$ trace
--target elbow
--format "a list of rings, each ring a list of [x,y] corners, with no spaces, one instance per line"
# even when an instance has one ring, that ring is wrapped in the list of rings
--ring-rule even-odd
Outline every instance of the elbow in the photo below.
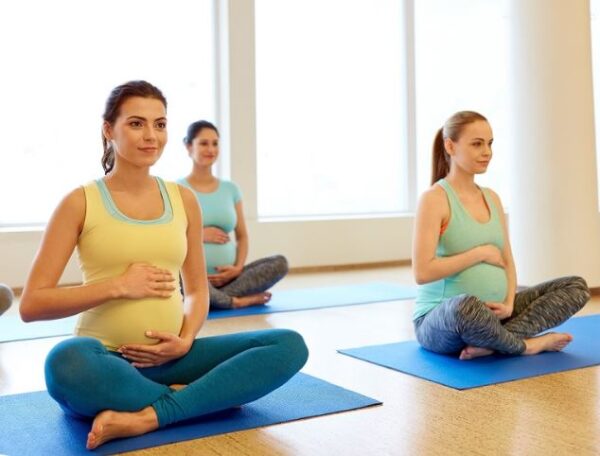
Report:
[[[422,285],[428,282],[423,276],[417,275],[415,273],[415,281],[418,285]]]
[[[418,285],[422,285],[431,281],[430,279],[425,273],[422,268],[415,267],[414,269],[413,267],[413,272],[415,281]]]
[[[425,278],[423,277],[423,273],[417,272],[418,271],[413,271],[415,278],[415,282],[417,282],[417,285],[423,285],[425,282]]]
[[[37,320],[37,316],[34,311],[33,307],[29,298],[24,294],[20,300],[19,311],[22,321],[26,322],[31,322]]]
[[[22,306],[21,306],[19,310],[22,321],[27,323],[35,320],[34,315],[28,310]]]

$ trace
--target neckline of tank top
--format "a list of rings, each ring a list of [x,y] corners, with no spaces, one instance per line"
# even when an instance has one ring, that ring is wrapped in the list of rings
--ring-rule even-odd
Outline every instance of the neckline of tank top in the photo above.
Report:
[[[491,223],[494,219],[494,211],[492,206],[493,202],[489,200],[483,187],[476,184],[478,188],[481,192],[489,214],[489,217],[487,221],[482,222],[478,220],[469,212],[460,199],[457,193],[450,183],[444,178],[440,180],[444,181],[452,193],[457,202],[462,210],[466,213],[470,220],[479,225],[487,225]],[[448,225],[450,222],[449,218]]]
[[[185,182],[185,186],[186,186],[192,190],[192,191],[201,195],[209,196],[215,194],[221,189],[222,183],[223,182],[220,178],[216,178],[218,183],[216,189],[210,192],[206,192],[200,191],[193,187],[189,181],[188,182],[187,178],[183,178],[182,181]]]
[[[100,192],[103,203],[105,208],[110,215],[118,220],[128,223],[142,225],[149,225],[169,223],[173,218],[173,210],[169,195],[164,182],[159,176],[154,176],[155,179],[159,187],[161,198],[163,202],[163,212],[160,217],[153,219],[145,220],[132,218],[121,212],[115,203],[106,184],[102,178],[96,180],[96,184]]]

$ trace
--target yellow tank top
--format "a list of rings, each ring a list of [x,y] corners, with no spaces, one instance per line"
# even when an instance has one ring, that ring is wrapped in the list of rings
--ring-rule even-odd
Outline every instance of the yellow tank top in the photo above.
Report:
[[[115,205],[103,180],[99,179],[84,186],[86,202],[86,212],[84,226],[78,241],[77,250],[84,284],[92,284],[120,275],[134,262],[144,262],[169,270],[176,279],[179,273],[187,252],[187,216],[177,184],[157,179],[165,210],[160,218],[153,220],[133,220],[121,213]],[[99,340],[110,350],[116,350],[124,344],[133,343],[155,344],[158,340],[145,337],[146,330],[165,331],[179,335],[183,321],[183,307],[181,294],[178,287],[169,298],[121,299],[111,300],[80,314],[75,331],[76,335],[93,337]]]

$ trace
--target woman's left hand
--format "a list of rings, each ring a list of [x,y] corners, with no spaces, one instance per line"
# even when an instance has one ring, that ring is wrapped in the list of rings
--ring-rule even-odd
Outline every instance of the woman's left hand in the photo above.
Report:
[[[485,305],[501,320],[508,318],[512,315],[513,309],[514,306],[506,303],[496,302],[486,302]]]
[[[155,367],[181,357],[185,355],[190,350],[191,344],[177,335],[168,332],[152,331],[146,331],[146,337],[154,339],[159,339],[158,343],[154,345],[142,344],[128,344],[121,346],[118,350],[124,358],[132,362],[133,366],[139,368]]]
[[[233,280],[238,277],[242,273],[242,269],[232,265],[225,266],[217,266],[215,269],[219,272],[216,274],[209,274],[208,279],[211,284],[216,287],[220,287],[225,285]]]

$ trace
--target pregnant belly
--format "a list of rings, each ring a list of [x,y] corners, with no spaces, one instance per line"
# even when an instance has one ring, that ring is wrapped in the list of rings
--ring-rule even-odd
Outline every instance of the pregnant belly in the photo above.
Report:
[[[205,243],[204,246],[205,259],[208,273],[213,274],[217,272],[215,268],[218,266],[233,265],[236,259],[236,246],[234,242],[231,241],[225,244],[219,244]]]
[[[455,296],[461,294],[466,294],[474,296],[486,302],[503,302],[506,297],[508,285],[505,269],[485,263],[480,263],[465,270],[449,278],[446,284],[445,297]]]
[[[93,337],[100,340],[109,350],[117,350],[122,344],[156,344],[159,340],[146,337],[145,332],[149,330],[162,331],[178,335],[181,329],[183,318],[183,308],[181,294],[177,291],[169,298],[151,298],[135,300],[120,299],[111,301],[82,313],[79,318],[75,331],[76,335]]]

